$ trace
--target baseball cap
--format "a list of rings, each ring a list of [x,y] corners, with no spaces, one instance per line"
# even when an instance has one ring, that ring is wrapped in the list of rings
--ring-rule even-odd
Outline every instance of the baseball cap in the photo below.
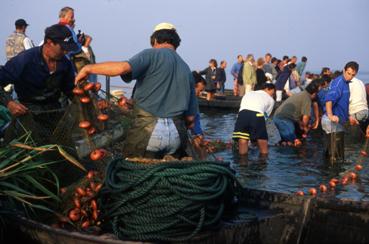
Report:
[[[19,19],[15,21],[15,26],[28,26],[29,24],[23,19]]]
[[[51,39],[54,42],[60,44],[60,45],[64,50],[69,52],[74,51],[78,51],[79,47],[74,40],[73,37],[71,30],[67,27],[63,25],[57,24],[56,24],[45,29],[45,38]]]
[[[155,26],[154,31],[155,32],[157,31],[166,29],[167,30],[176,30],[176,28],[173,24],[165,22],[161,23]]]

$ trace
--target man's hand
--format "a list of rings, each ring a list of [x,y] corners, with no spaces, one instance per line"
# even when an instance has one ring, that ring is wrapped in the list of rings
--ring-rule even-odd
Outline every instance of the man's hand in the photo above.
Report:
[[[193,142],[194,146],[198,148],[201,148],[203,146],[204,140],[202,135],[198,135],[194,137]]]
[[[317,119],[313,122],[315,123],[311,126],[311,130],[312,129],[314,130],[318,128],[319,124],[319,119]]]
[[[194,127],[195,116],[191,116],[193,115],[189,116],[186,116],[185,119],[185,123],[187,128],[190,129]]]
[[[359,122],[356,120],[358,119],[356,119],[352,116],[350,116],[349,119],[350,125],[353,125],[351,126],[355,125],[359,125]]]
[[[14,101],[10,101],[9,103],[8,101],[7,107],[12,115],[16,117],[19,116],[26,114],[28,112],[28,108],[26,107],[22,104]]]
[[[339,117],[335,115],[328,115],[329,120],[332,122],[338,123],[339,121]]]
[[[80,82],[84,80],[88,77],[89,73],[89,66],[91,65],[85,65],[80,71],[75,78],[75,85],[76,85]]]

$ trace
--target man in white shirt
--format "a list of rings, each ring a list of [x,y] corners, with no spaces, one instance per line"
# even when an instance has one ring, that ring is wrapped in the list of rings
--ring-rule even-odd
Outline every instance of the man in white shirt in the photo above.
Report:
[[[261,155],[266,155],[268,152],[268,137],[265,120],[271,113],[273,109],[274,105],[274,101],[273,97],[275,92],[275,88],[274,84],[266,83],[262,90],[255,91],[251,91],[245,94],[242,99],[240,109],[233,134],[233,139],[238,141],[239,151],[239,155],[246,155],[248,151],[248,144],[249,140],[257,141],[259,149]]]
[[[35,46],[34,45],[31,39],[26,36],[25,32],[28,25],[24,19],[17,19],[15,23],[16,30],[7,38],[6,43],[6,56],[7,60],[9,60],[23,51],[31,48]]]
[[[354,125],[357,124],[363,124],[368,118],[368,106],[366,96],[366,91],[364,83],[360,80],[355,77],[354,77],[349,84],[350,93],[349,104],[349,116],[350,124]]]

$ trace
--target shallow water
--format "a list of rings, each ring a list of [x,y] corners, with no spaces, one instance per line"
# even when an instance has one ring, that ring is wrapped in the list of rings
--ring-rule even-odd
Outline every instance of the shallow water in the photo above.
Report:
[[[359,161],[364,168],[358,173],[358,179],[354,182],[344,186],[338,185],[335,190],[331,190],[319,196],[336,197],[342,199],[369,201],[369,158],[360,157],[360,150],[365,147],[365,139],[360,135],[351,136],[349,132],[345,137],[345,153],[346,159],[344,163],[340,163],[333,166],[323,160],[323,142],[324,134],[320,131],[312,131],[303,146],[299,148],[272,146],[269,149],[269,157],[265,160],[260,159],[257,148],[249,150],[248,160],[241,160],[236,156],[234,156],[231,150],[215,153],[215,156],[231,162],[242,185],[252,188],[288,193],[294,193],[299,190],[303,190],[306,194],[311,186],[318,189],[320,184],[327,184],[331,178],[340,178],[345,172],[354,171],[354,167]],[[236,113],[222,112],[210,110],[202,110],[201,117],[202,125],[205,132],[205,137],[209,139],[221,139],[226,141],[230,141],[236,119]]]

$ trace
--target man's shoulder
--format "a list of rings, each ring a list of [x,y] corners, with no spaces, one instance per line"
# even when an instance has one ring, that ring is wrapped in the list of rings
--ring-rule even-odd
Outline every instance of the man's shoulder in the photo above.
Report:
[[[16,61],[28,62],[30,60],[35,58],[33,57],[37,57],[40,56],[40,47],[32,47],[32,48],[25,50],[21,52],[11,59],[14,59]]]

